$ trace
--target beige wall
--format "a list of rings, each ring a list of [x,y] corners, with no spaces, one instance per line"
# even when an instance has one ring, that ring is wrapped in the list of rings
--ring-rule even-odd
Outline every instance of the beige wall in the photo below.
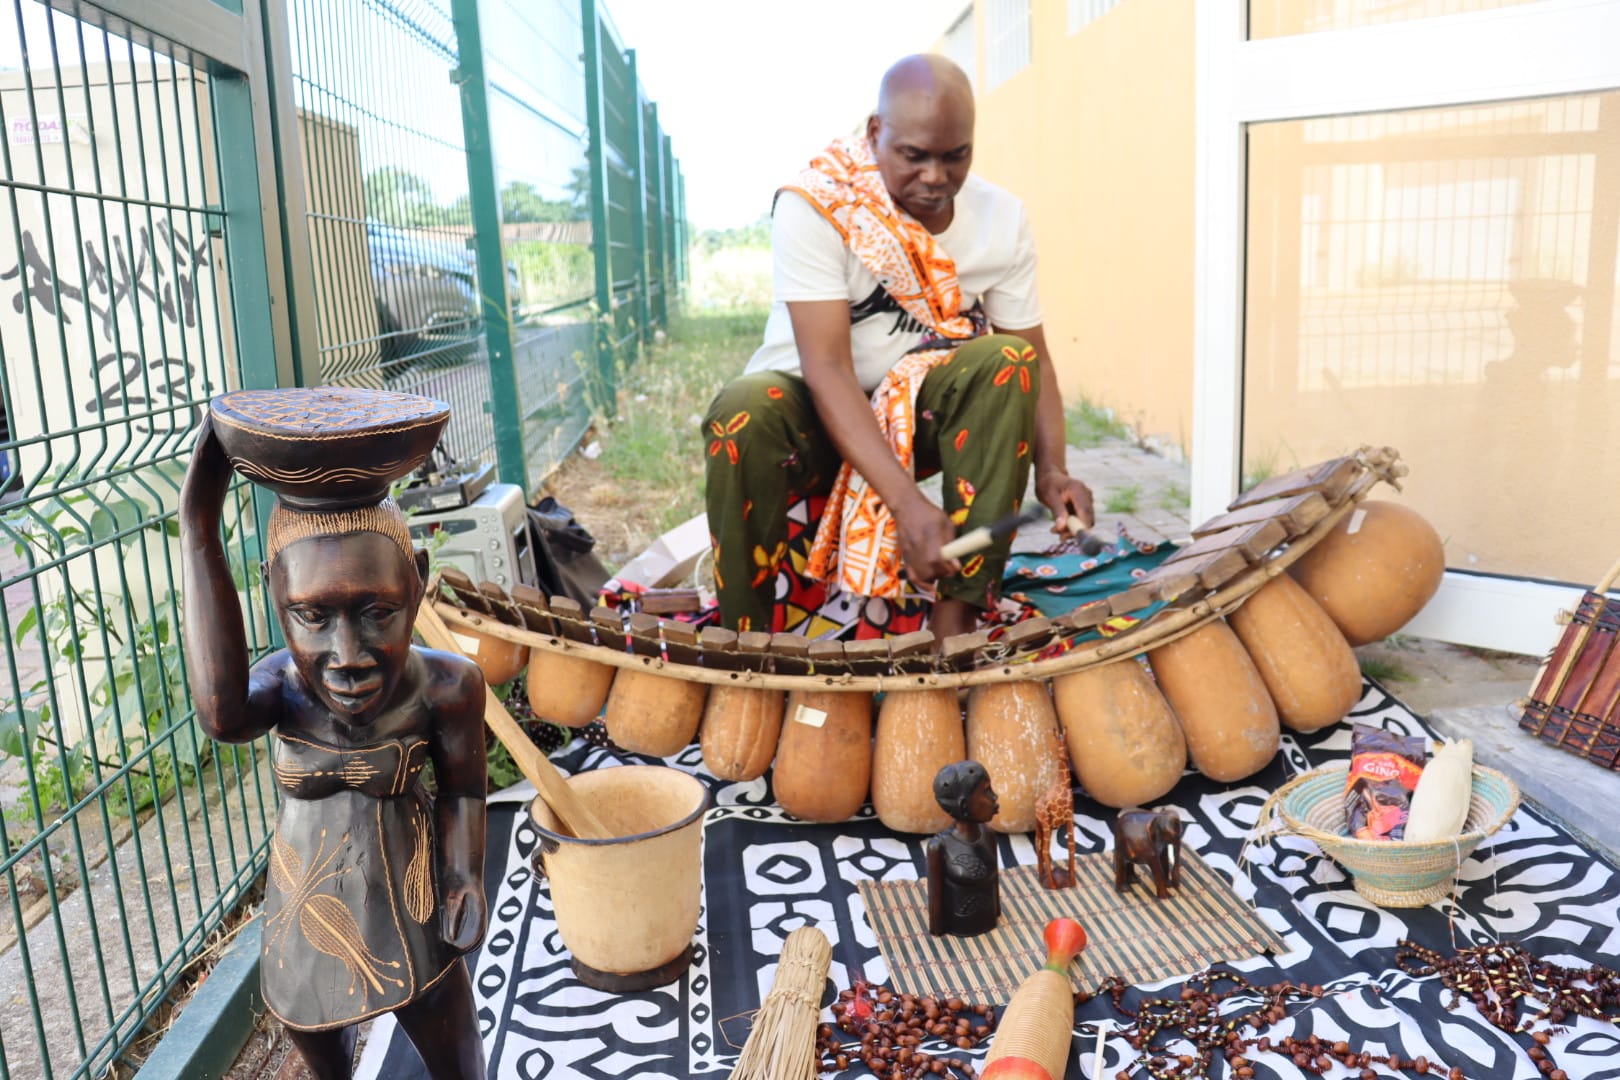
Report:
[[[1040,254],[1040,279],[1047,334],[1067,400],[1078,394],[1112,409],[1136,431],[1185,452],[1191,441],[1195,177],[1194,24],[1192,0],[1129,0],[1070,36],[1065,0],[1032,0],[1032,63],[991,92],[980,87],[974,170],[1021,196],[1028,206]],[[975,15],[980,45],[979,72],[985,72],[986,3],[980,0]]]

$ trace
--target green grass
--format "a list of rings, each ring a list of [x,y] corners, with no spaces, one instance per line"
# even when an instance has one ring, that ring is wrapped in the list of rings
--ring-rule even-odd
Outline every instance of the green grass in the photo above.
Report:
[[[1178,483],[1172,483],[1161,490],[1159,497],[1160,508],[1168,510],[1186,510],[1190,505],[1190,496],[1188,490],[1182,485]]]
[[[700,425],[712,399],[724,383],[739,374],[759,342],[766,311],[750,310],[678,318],[670,326],[666,343],[651,350],[621,378],[615,418],[598,436],[603,446],[601,465],[619,491],[625,512],[645,516],[660,533],[703,511],[704,456]]]
[[[1083,449],[1097,447],[1110,440],[1127,440],[1129,436],[1125,425],[1114,417],[1111,411],[1083,397],[1078,397],[1065,409],[1066,435],[1069,445]]]
[[[1121,513],[1125,514],[1134,513],[1137,509],[1141,492],[1139,485],[1125,485],[1109,492],[1104,502],[1103,510],[1108,513]]]
[[[1366,676],[1380,682],[1416,682],[1416,677],[1399,664],[1392,661],[1371,657],[1359,658],[1360,671]]]

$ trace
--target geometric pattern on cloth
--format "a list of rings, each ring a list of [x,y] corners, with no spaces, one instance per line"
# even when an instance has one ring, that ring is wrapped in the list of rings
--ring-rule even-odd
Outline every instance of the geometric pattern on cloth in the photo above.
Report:
[[[778,569],[772,631],[798,634],[813,640],[860,640],[896,636],[925,628],[932,608],[931,600],[913,591],[891,599],[858,595],[841,589],[836,581],[826,583],[808,575],[807,565],[817,523],[824,518],[825,496],[813,495],[796,500],[788,509],[787,555]]]
[[[893,835],[864,808],[859,817],[833,826],[796,822],[771,803],[766,782],[724,783],[703,773],[699,749],[692,745],[664,763],[704,777],[716,799],[705,829],[703,900],[692,969],[674,984],[642,993],[617,995],[590,990],[574,978],[552,916],[549,893],[528,867],[539,836],[513,804],[491,797],[485,876],[490,926],[481,949],[467,957],[491,1078],[680,1080],[729,1075],[774,973],[787,934],[808,922],[823,929],[834,949],[827,997],[858,978],[886,984],[889,974],[857,889],[862,881],[911,880],[926,876],[924,838]],[[1508,938],[1562,964],[1620,966],[1620,873],[1534,809],[1524,806],[1461,867],[1456,898],[1454,939],[1447,902],[1416,909],[1380,909],[1358,895],[1342,870],[1299,837],[1248,847],[1246,871],[1239,861],[1266,795],[1299,772],[1349,758],[1350,721],[1313,734],[1284,733],[1278,757],[1255,777],[1227,786],[1189,772],[1159,807],[1175,806],[1184,819],[1183,850],[1194,851],[1281,936],[1286,951],[1225,964],[1261,985],[1286,979],[1323,985],[1330,993],[1267,1031],[1272,1038],[1313,1034],[1411,1060],[1419,1055],[1462,1067],[1469,1080],[1539,1080],[1525,1037],[1499,1032],[1465,1000],[1454,1012],[1438,979],[1409,977],[1394,965],[1395,942],[1405,937],[1441,952]],[[1608,1025],[1580,1017],[1552,1038],[1551,1049],[1572,1078],[1620,1080],[1620,1033]],[[422,1080],[426,1072],[391,1015],[374,1020],[356,1075],[361,1080]],[[1369,682],[1350,719],[1401,734],[1431,735],[1420,720],[1380,687]],[[1076,844],[1082,854],[1108,850],[1114,812],[1076,794]],[[614,756],[577,742],[554,760],[566,771],[616,765]],[[1036,862],[1030,836],[999,836],[996,841],[1002,868]],[[1252,1058],[1261,1080],[1314,1079],[1274,1053]],[[1122,1021],[1105,995],[1075,1009],[1076,1027]],[[1065,1077],[1075,1080],[1093,1075],[1090,1038],[1076,1038]],[[1109,1040],[1104,1075],[1111,1077],[1135,1057],[1121,1039]],[[1144,992],[1176,994],[1180,979],[1129,990],[1124,1003],[1133,1008]],[[950,1052],[981,1067],[985,1050]],[[861,1066],[839,1076],[869,1077]]]
[[[922,881],[860,882],[859,895],[873,925],[895,989],[905,993],[964,998],[975,1002],[1006,1001],[1044,959],[1043,929],[1050,919],[1073,917],[1087,930],[1087,946],[1069,969],[1071,985],[1094,993],[1105,979],[1115,974],[1136,985],[1192,975],[1215,963],[1286,951],[1283,941],[1195,853],[1182,852],[1182,886],[1160,902],[1142,871],[1124,895],[1115,891],[1112,852],[1097,852],[1077,857],[1075,887],[1056,891],[1042,888],[1035,867],[1021,866],[1000,873],[1001,918],[993,931],[970,937],[929,934],[927,888]]]
[[[911,583],[902,573],[898,524],[889,507],[867,480],[846,461],[840,468],[827,499],[826,508],[812,546],[806,573],[815,578],[837,583],[842,590],[855,595],[897,599]],[[871,406],[879,430],[906,475],[915,477],[915,444],[917,400],[929,371],[955,356],[951,348],[908,353],[888,373],[871,396]]]

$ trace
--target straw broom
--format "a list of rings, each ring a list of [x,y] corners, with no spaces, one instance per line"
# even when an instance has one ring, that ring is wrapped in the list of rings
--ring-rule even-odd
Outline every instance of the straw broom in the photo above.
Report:
[[[774,981],[756,1017],[730,1080],[815,1080],[817,1072],[816,1024],[833,951],[824,933],[812,925],[793,930],[785,942]]]

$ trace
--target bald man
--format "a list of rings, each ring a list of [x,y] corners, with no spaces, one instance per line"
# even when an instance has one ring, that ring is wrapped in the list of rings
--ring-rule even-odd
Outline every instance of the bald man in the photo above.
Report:
[[[862,595],[896,598],[901,576],[937,592],[929,626],[939,638],[973,629],[981,613],[995,605],[1011,537],[961,561],[944,557],[940,548],[961,533],[992,522],[1018,509],[1034,466],[1036,495],[1060,523],[1092,524],[1092,494],[1066,471],[1063,405],[1045,342],[1036,283],[1036,256],[1022,201],[971,173],[974,118],[972,87],[959,68],[941,55],[902,58],[886,75],[864,135],[835,140],[796,181],[779,190],[773,213],[774,297],[762,344],[742,375],[718,394],[702,427],[707,451],[707,503],[722,621],[734,630],[772,630],[776,570],[785,553],[787,508],[802,495],[832,493],[812,553],[810,572]],[[944,507],[929,502],[915,480],[942,471]]]

